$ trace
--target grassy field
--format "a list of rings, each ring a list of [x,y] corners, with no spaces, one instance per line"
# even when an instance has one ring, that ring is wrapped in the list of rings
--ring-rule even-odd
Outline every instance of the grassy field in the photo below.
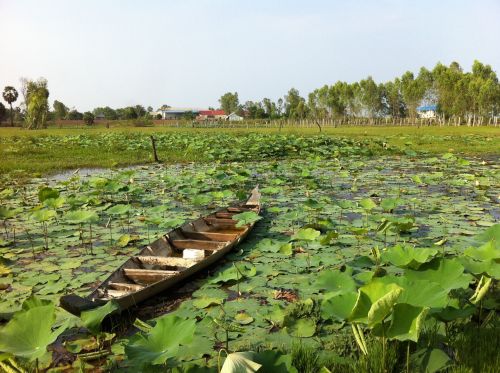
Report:
[[[151,147],[144,146],[139,149],[131,150],[112,141],[102,142],[103,137],[115,136],[132,137],[141,135],[145,138],[150,135],[177,134],[186,138],[195,137],[211,137],[223,134],[240,138],[256,133],[268,136],[266,141],[272,142],[273,136],[288,135],[295,137],[305,137],[318,136],[319,132],[317,128],[285,128],[280,131],[275,128],[243,129],[219,128],[208,129],[204,128],[142,127],[120,127],[114,128],[97,127],[93,128],[50,128],[45,130],[29,131],[18,128],[0,128],[0,154],[2,161],[0,165],[0,173],[23,170],[19,173],[52,173],[59,170],[88,167],[110,167],[149,163],[152,159]],[[337,138],[344,138],[356,141],[364,141],[366,146],[371,148],[372,144],[385,143],[401,152],[408,150],[438,154],[450,152],[463,155],[497,156],[500,152],[500,128],[483,127],[343,127],[323,129],[322,135]],[[199,152],[191,152],[179,147],[171,147],[160,144],[157,151],[163,163],[202,161],[207,159]],[[379,147],[374,144],[373,149],[376,153]],[[81,137],[87,139],[83,145]]]

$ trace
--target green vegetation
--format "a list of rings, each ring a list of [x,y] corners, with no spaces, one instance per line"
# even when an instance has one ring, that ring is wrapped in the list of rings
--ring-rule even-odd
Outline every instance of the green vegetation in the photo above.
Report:
[[[202,156],[225,162],[142,166],[124,170],[101,171],[90,176],[71,175],[65,178],[31,178],[28,183],[19,183],[11,177],[0,190],[2,233],[0,244],[0,313],[15,316],[0,329],[1,368],[17,370],[63,366],[75,369],[192,371],[203,368],[212,372],[252,371],[305,372],[497,371],[500,364],[496,350],[499,342],[498,293],[500,246],[498,205],[500,170],[497,163],[447,153],[437,156],[415,156],[408,146],[396,157],[381,143],[378,155],[367,157],[376,149],[375,142],[319,136],[272,135],[273,142],[251,146],[251,142],[223,133],[209,140],[212,148]],[[151,320],[135,320],[136,333],[132,335],[100,326],[102,320],[115,309],[113,302],[75,318],[56,306],[59,296],[71,291],[83,295],[143,245],[177,225],[244,196],[256,183],[260,183],[265,211],[249,238],[225,259],[211,276],[191,281],[196,290],[174,310]],[[103,134],[100,140],[127,143],[133,147],[148,146],[140,132],[131,131],[131,138]],[[179,144],[187,136],[174,131],[159,136],[159,143]],[[199,153],[208,146],[198,134],[191,143]],[[237,217],[242,225],[258,218],[252,214]],[[42,148],[65,138],[41,139]],[[250,133],[246,136],[262,140],[271,134]],[[55,346],[51,343],[59,336],[62,342]],[[64,350],[65,360],[56,358]]]
[[[153,161],[150,136],[156,137],[159,159],[166,163],[199,161],[203,162],[277,159],[287,157],[299,158],[316,154],[328,159],[358,151],[364,154],[436,154],[452,152],[464,155],[475,155],[494,156],[499,154],[500,144],[500,129],[483,127],[428,127],[424,128],[402,127],[345,127],[325,129],[320,137],[314,128],[289,128],[231,129],[204,129],[182,128],[108,128],[101,127],[90,129],[51,129],[34,132],[5,128],[0,129],[0,173],[16,173],[20,176],[36,173],[55,172],[59,170],[92,167],[113,167],[148,163]]]

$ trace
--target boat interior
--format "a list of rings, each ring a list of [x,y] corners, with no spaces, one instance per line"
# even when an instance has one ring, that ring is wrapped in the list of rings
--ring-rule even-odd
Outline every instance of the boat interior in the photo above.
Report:
[[[226,208],[191,222],[186,223],[163,236],[141,250],[139,254],[130,258],[93,292],[88,296],[92,300],[108,300],[122,297],[141,290],[159,281],[172,277],[204,260],[215,252],[226,247],[248,231],[249,227],[236,228],[237,221],[232,219],[233,215],[248,211],[260,212],[260,205],[251,198],[246,203],[233,207]]]

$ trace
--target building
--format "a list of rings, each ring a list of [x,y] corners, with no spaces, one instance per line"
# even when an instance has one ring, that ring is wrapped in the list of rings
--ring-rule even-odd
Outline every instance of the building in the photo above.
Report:
[[[243,121],[244,118],[241,116],[240,116],[234,112],[230,114],[227,117],[228,120],[231,121]]]
[[[162,119],[181,119],[186,117],[187,116],[192,116],[194,117],[200,113],[198,112],[202,111],[202,109],[196,108],[191,108],[189,107],[185,108],[175,107],[171,107],[167,105],[163,105],[158,111],[162,114]]]
[[[437,115],[437,105],[424,105],[426,106],[421,106],[417,108],[417,112],[420,118],[427,118],[427,119],[431,118],[435,118]]]
[[[209,120],[207,121],[214,120],[227,120],[228,116],[226,114],[224,110],[200,110],[196,119],[200,121],[204,121]]]

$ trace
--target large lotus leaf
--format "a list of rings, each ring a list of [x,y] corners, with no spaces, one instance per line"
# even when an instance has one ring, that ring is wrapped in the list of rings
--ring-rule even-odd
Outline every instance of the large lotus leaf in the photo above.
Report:
[[[406,269],[405,276],[410,280],[427,280],[439,284],[443,289],[448,290],[460,288],[467,288],[472,280],[472,276],[464,273],[464,268],[460,263],[458,259],[435,258],[430,262],[426,263],[419,267],[419,271]]]
[[[174,315],[167,315],[158,319],[156,324],[148,334],[139,333],[130,339],[128,344],[125,347],[125,352],[129,360],[134,366],[143,367],[149,365],[156,365],[165,363],[168,359],[176,356],[180,345],[189,345],[193,339],[196,327],[195,320],[186,320]]]
[[[359,205],[365,210],[367,210],[369,211],[378,206],[377,205],[371,198],[366,198],[359,201]]]
[[[403,204],[405,202],[400,198],[386,198],[381,201],[380,206],[383,210],[388,211],[388,212],[393,210],[397,207]]]
[[[399,303],[394,306],[392,320],[386,335],[391,339],[396,339],[402,341],[409,340],[417,342],[421,328],[428,310],[426,307],[418,307],[403,303]]]
[[[316,322],[311,318],[296,318],[289,316],[285,316],[285,318],[283,326],[286,327],[288,333],[292,336],[302,338],[312,337],[316,331]]]
[[[52,210],[41,209],[43,210],[38,210],[33,213],[32,216],[33,219],[39,222],[44,222],[48,221],[52,219],[57,215],[56,211]]]
[[[213,305],[220,305],[222,304],[224,299],[223,298],[209,297],[199,297],[201,298],[196,298],[193,302],[194,307],[201,309],[206,308]]]
[[[402,268],[408,268],[406,267],[417,269],[419,265],[428,261],[438,252],[436,249],[428,248],[416,248],[409,245],[401,244],[392,247],[382,252],[381,256],[385,263],[389,263]]]
[[[110,215],[124,215],[130,211],[130,205],[122,204],[118,204],[106,210],[106,213]]]
[[[104,305],[97,308],[91,310],[83,311],[80,316],[81,319],[86,328],[87,328],[96,334],[99,330],[102,322],[106,316],[119,309],[119,307],[117,303],[113,301],[109,301]]]
[[[467,306],[464,308],[458,308],[450,306],[444,308],[438,313],[433,313],[432,316],[443,322],[448,322],[453,321],[457,319],[465,319],[473,315],[476,311],[476,307],[472,306]]]
[[[60,194],[58,190],[52,188],[46,187],[42,188],[41,188],[38,193],[38,197],[40,202],[43,202],[48,199],[54,199],[58,198]]]
[[[253,373],[259,371],[262,365],[254,361],[255,357],[255,353],[250,351],[245,352],[237,352],[229,354],[225,360],[220,373]]]
[[[262,240],[254,247],[260,251],[265,252],[270,252],[275,253],[279,252],[281,247],[289,242],[285,241],[275,240],[268,238],[266,238]]]
[[[279,305],[275,304],[272,309],[272,310],[268,311],[267,315],[264,318],[272,324],[281,327],[283,324],[285,319],[286,313],[283,308],[282,309]]]
[[[9,219],[15,216],[23,210],[20,208],[16,208],[12,209],[4,206],[0,206],[0,220],[4,220]]]
[[[0,351],[10,353],[16,356],[26,358],[32,361],[43,356],[47,350],[47,346],[54,342],[57,338],[66,328],[65,324],[54,330],[52,329],[55,319],[55,305],[52,303],[47,305],[31,307],[27,310],[20,311],[14,314],[13,318],[3,327],[0,330]]]
[[[321,290],[326,290],[332,296],[356,291],[356,286],[355,282],[350,273],[338,271],[325,271],[327,270],[321,272],[313,286]]]
[[[57,198],[52,198],[46,199],[43,203],[46,207],[57,209],[62,207],[66,201],[67,200],[63,197],[61,196]]]
[[[406,303],[418,307],[442,308],[448,304],[448,291],[443,288],[437,283],[426,280],[410,280],[403,276],[383,276],[385,277],[378,278],[377,281],[385,282],[389,284],[394,282],[404,290],[398,299],[398,303]]]
[[[249,263],[235,263],[234,265],[227,269],[218,273],[217,276],[210,280],[210,283],[214,284],[217,283],[222,283],[232,281],[237,281],[247,277],[252,277],[256,275],[256,268],[253,264]]]
[[[302,228],[304,229],[300,229],[292,236],[292,240],[309,241],[313,241],[320,236],[321,232],[316,230],[312,228]]]
[[[479,248],[471,247],[465,250],[464,254],[476,260],[482,260],[487,261],[485,260],[500,259],[500,238],[497,242],[494,238],[481,246]]]
[[[495,224],[487,229],[483,232],[475,237],[475,240],[482,243],[487,242],[492,240],[496,242],[497,245],[500,245],[500,224]]]
[[[440,349],[427,348],[416,351],[411,357],[411,361],[415,371],[430,373],[434,373],[442,370],[448,366],[450,362],[450,358],[445,352]]]
[[[466,256],[462,256],[464,257],[459,257],[460,262],[468,272],[478,275],[487,274],[493,278],[500,279],[500,263],[496,259],[479,261]]]
[[[354,292],[339,294],[327,298],[322,301],[321,308],[321,314],[322,318],[326,320],[328,319],[341,320],[347,320],[352,311],[357,299],[358,295]]]
[[[97,223],[99,219],[98,215],[95,212],[86,210],[80,210],[76,211],[71,211],[65,214],[64,218],[68,223],[73,224],[84,224],[82,223],[92,224]]]
[[[355,305],[349,318],[350,321],[363,322],[367,323],[370,327],[384,320],[390,313],[394,305],[403,291],[403,289],[398,285],[394,283],[386,283],[383,281],[378,281],[376,278],[369,283],[358,289],[358,296]]]
[[[238,214],[232,216],[232,219],[237,221],[236,227],[243,227],[250,224],[254,223],[259,220],[263,218],[256,213],[257,212],[251,211],[247,211],[242,213]]]
[[[254,354],[254,361],[262,365],[261,369],[259,369],[258,373],[298,373],[297,369],[292,365],[292,356],[283,354],[279,352],[271,350],[266,350]]]

